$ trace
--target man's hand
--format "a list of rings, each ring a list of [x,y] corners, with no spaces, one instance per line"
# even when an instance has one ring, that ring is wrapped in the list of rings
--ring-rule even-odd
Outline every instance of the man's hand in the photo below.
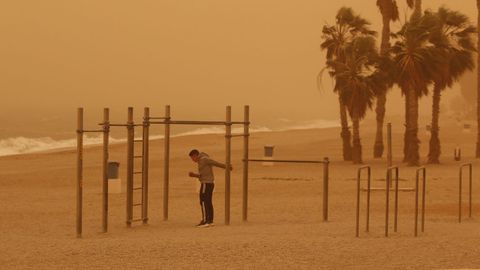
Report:
[[[197,178],[200,176],[198,174],[191,172],[189,172],[189,177]]]
[[[231,164],[229,169],[231,170],[229,171],[233,171],[233,166]]]

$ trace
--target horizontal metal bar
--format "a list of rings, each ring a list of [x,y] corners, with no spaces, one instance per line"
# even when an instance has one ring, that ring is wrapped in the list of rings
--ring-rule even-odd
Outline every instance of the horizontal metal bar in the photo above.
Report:
[[[398,191],[409,192],[415,191],[415,188],[398,188]],[[380,188],[370,188],[370,191],[384,191],[387,189],[383,188],[379,187]],[[368,191],[368,189],[366,188],[362,188],[362,191]],[[390,191],[394,191],[396,190],[392,187],[391,186]]]
[[[141,171],[137,171],[139,172],[133,172],[133,174],[142,174],[144,172]]]
[[[131,222],[136,222],[143,221],[143,219],[141,218],[139,219],[132,219]]]
[[[149,123],[152,124],[171,124],[176,125],[174,124],[181,125],[223,125],[242,124],[249,124],[249,122],[233,121],[235,122],[217,121],[191,121],[177,120],[173,120],[171,121],[153,121]]]
[[[141,139],[134,139],[134,142],[143,142],[143,140]]]
[[[81,132],[86,133],[91,133],[100,132],[104,132],[103,128],[102,130],[81,130]]]
[[[143,156],[139,155],[141,156],[134,156],[134,158],[143,158]]]
[[[156,119],[154,120],[159,119],[157,120],[166,119],[171,119],[168,117],[149,117],[146,119]]]
[[[141,203],[136,203],[138,204],[133,204],[133,206],[141,206],[143,204]]]
[[[116,127],[124,127],[139,126],[143,126],[143,124],[109,124],[109,126]],[[101,125],[105,125],[102,123],[98,124]]]
[[[230,135],[230,137],[241,137],[250,136],[250,134],[234,134]]]
[[[318,164],[323,163],[327,163],[324,161],[304,160],[278,160],[260,159],[249,159],[246,161],[253,162],[268,162],[285,163],[314,163]],[[245,161],[244,159],[243,161]]]
[[[142,187],[136,187],[138,188],[133,188],[133,190],[142,190],[144,188]]]

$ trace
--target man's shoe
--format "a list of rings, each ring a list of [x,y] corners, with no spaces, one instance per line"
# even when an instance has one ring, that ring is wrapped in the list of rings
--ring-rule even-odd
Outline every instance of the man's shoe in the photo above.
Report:
[[[197,227],[201,227],[205,225],[207,223],[204,221],[200,221],[200,223],[195,226]]]
[[[216,225],[212,222],[208,223],[207,223],[209,227],[212,227]]]
[[[201,225],[198,225],[195,227],[200,228],[204,228],[209,227],[209,224],[207,223],[205,223]]]

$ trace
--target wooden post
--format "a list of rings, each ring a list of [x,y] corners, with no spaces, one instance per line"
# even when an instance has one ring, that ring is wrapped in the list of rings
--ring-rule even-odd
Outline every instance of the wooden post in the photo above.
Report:
[[[103,177],[102,182],[103,186],[102,191],[103,202],[102,221],[103,232],[107,232],[108,228],[108,171],[109,149],[109,108],[104,108],[103,131],[103,160],[102,169]]]
[[[323,164],[323,220],[324,222],[328,221],[328,207],[329,197],[328,199],[329,191],[329,158],[325,156]]]
[[[127,199],[127,203],[126,208],[127,218],[126,222],[128,227],[130,227],[132,223],[133,217],[133,180],[134,172],[133,174],[134,160],[134,133],[133,112],[133,108],[129,106],[128,110],[127,133],[128,134],[127,139]]]
[[[243,145],[243,208],[242,217],[244,222],[246,222],[248,218],[248,170],[249,162],[248,164],[249,152],[249,138],[250,134],[249,133],[249,106],[247,105],[248,106],[244,106],[244,129],[243,140],[244,138]]]
[[[171,121],[170,114],[170,106],[166,104],[165,109],[165,125],[164,148],[164,170],[163,203],[163,215],[164,221],[168,220],[169,187],[169,171],[170,137],[170,119]]]
[[[144,111],[143,131],[142,146],[142,203],[142,218],[143,224],[148,224],[148,193],[149,171],[148,173],[149,165],[149,125],[150,127],[149,119],[150,115],[149,108],[145,106]]]
[[[226,132],[225,137],[226,145],[225,143],[226,150],[225,163],[226,167],[225,172],[225,225],[230,225],[230,179],[231,157],[231,106],[226,106],[226,121],[225,128]]]
[[[76,229],[77,237],[81,239],[82,233],[82,217],[83,195],[83,108],[78,108],[77,111],[77,186],[76,217]]]
[[[388,143],[387,150],[388,151],[387,154],[388,166],[389,168],[392,167],[393,161],[392,162],[393,157],[392,148],[392,125],[393,124],[389,123],[387,125],[387,145]]]

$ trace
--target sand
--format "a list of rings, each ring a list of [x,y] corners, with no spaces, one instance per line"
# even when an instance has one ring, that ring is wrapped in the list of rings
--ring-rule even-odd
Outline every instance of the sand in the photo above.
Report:
[[[5,157],[0,158],[0,251],[0,269],[437,269],[480,268],[480,243],[478,162],[473,159],[475,135],[454,127],[442,129],[443,165],[428,165],[426,231],[417,238],[413,237],[413,220],[414,198],[412,192],[400,192],[399,229],[388,238],[384,238],[384,192],[372,193],[371,228],[369,233],[364,232],[365,213],[362,207],[362,226],[360,239],[355,237],[356,166],[341,160],[339,128],[260,133],[251,135],[251,157],[261,157],[263,145],[274,144],[276,158],[305,159],[321,159],[326,156],[331,158],[330,185],[330,210],[328,222],[322,222],[322,165],[277,164],[273,167],[264,167],[259,164],[252,164],[250,170],[250,191],[249,222],[241,222],[241,155],[242,143],[239,138],[233,141],[233,162],[231,226],[224,226],[224,194],[223,171],[216,169],[216,183],[214,195],[216,227],[199,229],[193,226],[201,219],[195,180],[187,177],[188,172],[197,168],[186,155],[192,147],[199,148],[220,161],[224,159],[224,137],[220,135],[187,136],[172,139],[171,152],[170,214],[169,221],[162,221],[162,173],[163,141],[158,140],[151,143],[150,193],[149,224],[125,228],[125,194],[110,194],[109,233],[101,233],[101,147],[88,148],[85,153],[84,232],[82,239],[77,239],[75,233],[75,151],[67,150],[59,152]],[[453,149],[459,141],[464,152],[463,162],[474,160],[474,211],[471,220],[467,215],[467,190],[465,190],[464,223],[457,223],[458,189],[458,163],[452,160]],[[386,161],[371,159],[374,127],[370,126],[362,129],[365,162],[373,166],[373,187],[384,186]],[[393,157],[400,166],[401,187],[414,187],[415,168],[405,167],[400,161],[401,155]],[[121,178],[125,181],[125,145],[111,146],[111,160],[121,161]],[[401,130],[395,130],[394,147],[396,154],[401,152]],[[422,157],[426,156],[428,141],[427,133],[421,129]]]

